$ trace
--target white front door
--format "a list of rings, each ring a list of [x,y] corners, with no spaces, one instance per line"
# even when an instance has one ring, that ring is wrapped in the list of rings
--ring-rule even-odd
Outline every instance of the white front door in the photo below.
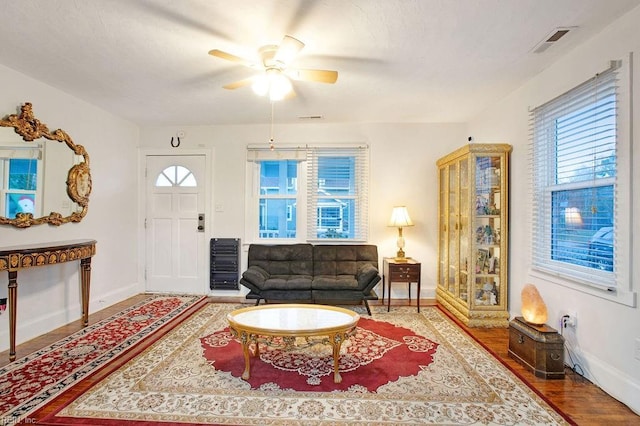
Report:
[[[152,292],[196,294],[207,294],[205,253],[207,252],[204,229],[198,229],[204,225],[206,186],[205,155],[146,155],[146,210],[145,223],[146,245],[146,290]]]

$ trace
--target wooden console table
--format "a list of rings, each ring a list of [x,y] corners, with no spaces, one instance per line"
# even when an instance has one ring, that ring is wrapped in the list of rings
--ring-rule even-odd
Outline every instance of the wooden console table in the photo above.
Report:
[[[10,361],[14,361],[16,357],[15,349],[17,302],[17,270],[79,260],[80,266],[82,309],[82,318],[84,327],[88,325],[88,308],[90,288],[91,258],[96,252],[96,240],[82,239],[78,240],[64,241],[47,244],[35,244],[0,248],[0,271],[7,270],[9,279],[8,288],[8,302],[10,333],[10,348],[9,357]]]

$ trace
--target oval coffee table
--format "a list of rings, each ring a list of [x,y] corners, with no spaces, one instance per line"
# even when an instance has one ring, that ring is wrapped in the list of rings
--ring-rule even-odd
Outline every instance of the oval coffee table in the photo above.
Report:
[[[245,363],[245,369],[241,378],[247,381],[250,377],[250,346],[255,344],[255,356],[259,355],[259,343],[274,345],[279,341],[284,342],[286,350],[293,347],[297,338],[301,337],[307,339],[314,337],[325,337],[319,342],[332,345],[334,366],[334,382],[339,384],[342,380],[338,369],[341,344],[352,335],[360,318],[358,314],[350,310],[332,306],[305,304],[273,304],[244,308],[233,311],[227,315],[231,332],[242,344]]]

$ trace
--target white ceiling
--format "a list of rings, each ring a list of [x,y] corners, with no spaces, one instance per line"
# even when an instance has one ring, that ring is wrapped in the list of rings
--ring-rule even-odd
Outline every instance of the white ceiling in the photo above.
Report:
[[[0,0],[0,63],[141,125],[198,125],[264,123],[270,122],[270,102],[253,94],[249,86],[232,91],[221,88],[225,84],[251,76],[254,70],[208,55],[210,49],[220,49],[244,57],[255,57],[258,46],[279,43],[286,33],[306,43],[293,66],[338,70],[337,84],[295,82],[296,97],[275,104],[276,122],[298,122],[301,116],[322,116],[324,122],[463,122],[512,91],[567,52],[602,30],[609,23],[640,4],[638,0],[181,0]],[[557,27],[577,27],[544,53],[532,53],[532,49]]]

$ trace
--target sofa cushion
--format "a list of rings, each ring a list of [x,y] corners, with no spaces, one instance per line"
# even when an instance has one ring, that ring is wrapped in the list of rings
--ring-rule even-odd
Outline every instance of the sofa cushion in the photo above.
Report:
[[[359,284],[353,275],[318,275],[313,278],[312,285],[312,290],[358,290]]]
[[[263,287],[265,280],[269,278],[269,274],[262,268],[256,265],[250,266],[247,270],[243,272],[242,277],[244,280],[260,289]]]
[[[271,275],[305,275],[309,276],[313,275],[313,248],[311,244],[293,244],[267,245],[253,244],[249,246],[248,259],[248,266],[258,266]]]
[[[313,260],[314,276],[321,275],[350,275],[355,277],[362,266],[369,264],[377,268],[378,256],[377,251],[377,247],[373,245],[315,245],[313,248]]]
[[[379,272],[377,268],[371,264],[363,264],[358,270],[356,277],[358,284],[358,289],[363,289],[379,275]]]
[[[310,290],[312,287],[312,277],[307,275],[272,275],[270,278],[266,279],[261,288],[263,290],[281,290],[285,291],[290,290]]]

